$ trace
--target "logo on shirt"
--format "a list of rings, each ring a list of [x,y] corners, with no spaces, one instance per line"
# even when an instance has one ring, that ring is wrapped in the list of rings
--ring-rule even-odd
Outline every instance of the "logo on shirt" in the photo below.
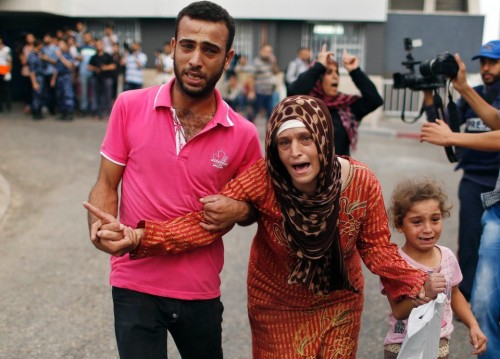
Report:
[[[466,120],[466,131],[469,132],[487,132],[491,130],[480,118],[470,118]]]
[[[228,157],[223,150],[220,150],[218,151],[212,155],[212,157],[211,161],[213,166],[220,169],[226,167],[228,164]]]

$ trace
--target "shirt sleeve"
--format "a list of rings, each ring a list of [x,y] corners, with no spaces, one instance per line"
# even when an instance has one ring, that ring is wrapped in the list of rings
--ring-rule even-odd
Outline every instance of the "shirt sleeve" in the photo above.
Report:
[[[126,140],[126,136],[124,123],[126,120],[126,114],[125,103],[123,100],[123,96],[127,93],[122,93],[117,99],[110,116],[105,136],[101,146],[101,155],[114,163],[123,166],[127,163],[128,155],[128,148]]]
[[[137,259],[159,255],[174,254],[199,248],[210,244],[223,235],[228,232],[231,228],[226,229],[225,231],[209,232],[203,229],[200,224],[203,220],[203,213],[201,212],[193,212],[171,220],[162,222],[146,220],[144,224],[145,232],[140,244],[134,251],[130,252],[130,259]]]
[[[378,91],[375,85],[363,71],[359,67],[349,73],[350,76],[354,83],[361,93],[361,97],[352,105],[352,109],[356,117],[359,121],[365,116],[376,109],[383,104],[383,100]]]
[[[288,91],[289,96],[293,95],[308,94],[314,87],[319,78],[326,72],[326,67],[321,64],[321,63],[317,62],[307,70],[299,75],[297,79],[293,83],[289,84]]]
[[[416,297],[423,285],[427,277],[426,273],[410,266],[399,254],[397,245],[390,241],[390,232],[380,184],[373,173],[367,170],[367,175],[366,190],[368,194],[367,201],[366,217],[360,229],[360,235],[357,243],[357,247],[363,261],[369,270],[375,274],[380,276],[381,281],[386,291],[387,296],[396,301],[406,296],[411,297]]]

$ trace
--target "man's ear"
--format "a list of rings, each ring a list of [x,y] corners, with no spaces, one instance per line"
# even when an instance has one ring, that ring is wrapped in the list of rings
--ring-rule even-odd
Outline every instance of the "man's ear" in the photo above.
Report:
[[[175,51],[175,49],[176,41],[174,37],[172,37],[171,40],[170,44],[171,46],[171,55],[173,58],[173,55]]]
[[[234,48],[233,50],[232,48],[226,55],[226,57],[224,67],[225,71],[226,70],[228,69],[231,62],[235,54]]]

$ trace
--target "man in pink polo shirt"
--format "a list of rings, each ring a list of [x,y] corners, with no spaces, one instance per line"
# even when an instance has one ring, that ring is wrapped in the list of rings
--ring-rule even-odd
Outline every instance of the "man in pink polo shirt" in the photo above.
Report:
[[[174,57],[175,78],[165,85],[121,93],[114,105],[101,149],[102,158],[98,179],[89,196],[89,202],[116,216],[119,210],[120,221],[127,226],[135,227],[141,219],[165,220],[203,209],[198,199],[217,192],[229,181],[247,168],[262,156],[257,131],[254,125],[233,111],[222,99],[215,85],[233,58],[234,52],[231,48],[235,31],[234,22],[226,10],[211,2],[203,1],[189,4],[177,16],[175,35],[171,41]],[[160,256],[132,261],[125,251],[116,251],[113,242],[99,238],[96,234],[103,223],[95,217],[89,214],[90,239],[98,249],[112,254],[110,280],[114,302],[115,330],[120,358],[167,358],[167,330],[171,334],[183,358],[222,358],[221,329],[223,307],[220,301],[220,274],[223,264],[223,244],[221,239],[203,248],[173,256]],[[233,220],[244,221],[251,215],[251,208],[246,203],[233,203]],[[121,196],[117,193],[121,181]]]

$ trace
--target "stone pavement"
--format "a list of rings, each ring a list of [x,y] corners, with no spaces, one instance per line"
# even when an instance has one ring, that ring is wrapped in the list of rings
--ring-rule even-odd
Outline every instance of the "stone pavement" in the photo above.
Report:
[[[368,123],[370,124],[363,123],[360,127],[360,134],[371,134],[392,137],[403,137],[414,138],[418,136],[418,132],[420,127],[421,121],[414,124],[407,124],[394,118],[390,118],[382,121],[382,124]],[[0,175],[0,223],[7,212],[10,202],[10,185],[1,172]],[[265,129],[262,119],[257,123],[261,134],[261,138],[264,138]],[[25,115],[21,113],[18,114],[12,113],[8,115],[10,118],[25,117]]]
[[[0,182],[2,208],[10,204],[0,224],[0,328],[0,358],[13,359],[22,358],[117,359],[113,328],[112,303],[108,281],[109,257],[99,252],[89,243],[84,211],[81,204],[96,179],[99,162],[99,148],[107,122],[77,117],[74,122],[66,123],[50,118],[36,123],[22,113],[0,114],[0,172],[10,183]],[[447,161],[443,149],[427,144],[422,144],[415,140],[420,124],[413,125],[403,124],[400,119],[386,118],[375,127],[368,121],[361,126],[358,148],[352,157],[367,163],[382,183],[384,197],[387,201],[394,186],[401,178],[418,174],[432,175],[446,184],[448,194],[455,204],[451,217],[446,220],[440,243],[456,251],[457,225],[458,220],[456,191],[460,176]],[[222,299],[224,304],[223,344],[226,359],[251,359],[251,340],[246,309],[246,277],[249,249],[255,226],[235,228],[224,237],[225,263],[221,278]],[[380,293],[378,278],[365,270],[365,303],[359,342],[358,359],[379,358],[386,330],[386,315],[389,309],[387,301]],[[453,357],[464,358],[471,352],[465,325],[457,323],[451,344]],[[168,350],[170,359],[180,358],[173,343],[169,339]],[[264,132],[264,121],[256,121],[262,139]],[[393,241],[401,245],[401,236],[395,233]]]
[[[8,182],[3,176],[0,172],[0,223],[7,211],[10,201],[10,186]]]

